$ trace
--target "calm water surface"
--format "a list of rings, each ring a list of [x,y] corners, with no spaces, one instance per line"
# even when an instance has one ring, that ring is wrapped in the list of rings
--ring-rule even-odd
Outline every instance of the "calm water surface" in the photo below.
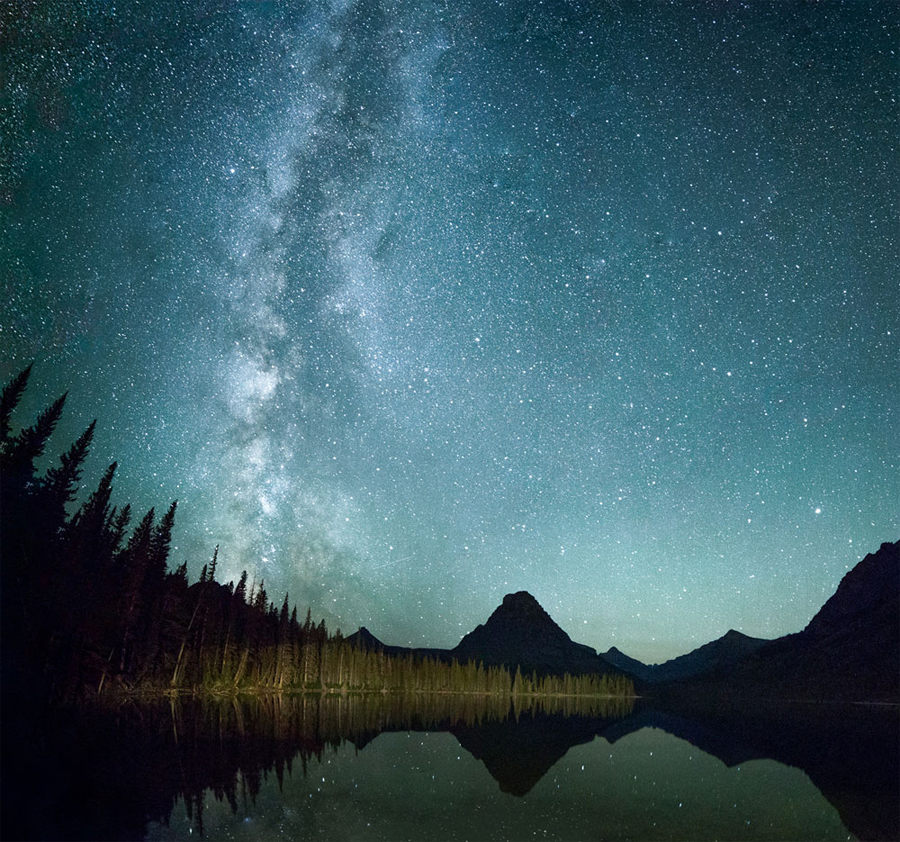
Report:
[[[482,762],[467,752],[452,733],[382,733],[360,752],[349,742],[308,764],[306,776],[297,768],[280,783],[272,774],[253,800],[240,798],[237,811],[208,791],[204,800],[203,830],[211,839],[436,840],[627,839],[838,840],[852,839],[835,809],[802,771],[771,760],[756,759],[733,768],[660,729],[645,728],[612,744],[598,736],[590,743],[573,747],[527,792],[520,796],[504,792]],[[153,840],[187,839],[198,832],[197,816],[188,818],[183,802],[174,809],[169,826],[153,825],[147,837]]]
[[[704,710],[654,706],[646,702],[565,699],[510,703],[509,698],[372,696],[354,699],[310,695],[245,697],[214,702],[163,699],[65,715],[4,731],[3,836],[10,839],[289,840],[734,840],[894,840],[900,838],[900,719],[896,708],[814,705],[755,705],[739,710],[718,704]]]

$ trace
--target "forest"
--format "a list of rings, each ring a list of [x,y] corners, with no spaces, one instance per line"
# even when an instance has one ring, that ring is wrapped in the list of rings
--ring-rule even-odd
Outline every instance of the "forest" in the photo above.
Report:
[[[31,371],[30,365],[4,387],[0,400],[0,618],[4,702],[70,704],[127,693],[198,692],[214,694],[272,691],[335,693],[461,693],[513,696],[633,696],[632,682],[619,675],[527,675],[502,667],[408,655],[400,656],[352,645],[307,613],[301,622],[286,593],[279,607],[268,595],[263,581],[250,585],[245,571],[236,584],[217,581],[217,547],[195,583],[188,582],[187,561],[172,569],[168,563],[178,501],[172,502],[160,517],[153,508],[136,519],[129,505],[111,504],[116,462],[108,466],[95,489],[80,505],[76,498],[95,429],[96,421],[40,476],[37,468],[64,410],[65,394],[44,409],[33,423],[13,434],[11,418],[25,391]]]

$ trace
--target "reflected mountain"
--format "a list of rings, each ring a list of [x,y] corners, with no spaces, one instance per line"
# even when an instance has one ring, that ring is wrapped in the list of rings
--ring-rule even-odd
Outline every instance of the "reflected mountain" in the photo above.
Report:
[[[254,802],[265,779],[272,773],[281,787],[285,774],[306,773],[308,765],[348,741],[362,752],[380,734],[393,731],[448,732],[487,769],[503,793],[524,798],[571,748],[600,738],[612,744],[645,728],[661,729],[714,756],[730,767],[765,757],[803,770],[838,812],[848,831],[860,839],[896,839],[900,833],[898,814],[900,722],[896,708],[814,705],[755,706],[753,710],[664,708],[615,700],[545,699],[526,705],[492,697],[424,696],[319,697],[307,695],[234,698],[216,703],[188,699],[128,705],[88,717],[58,717],[37,732],[22,732],[3,746],[6,793],[1,831],[3,838],[104,839],[142,839],[150,822],[167,822],[175,808],[186,810],[195,832],[203,833],[203,813],[211,795],[235,811]]]
[[[848,830],[860,840],[891,840],[900,838],[900,718],[897,707],[806,703],[756,703],[752,709],[741,707],[646,707],[606,729],[602,736],[612,742],[643,728],[659,728],[720,759],[728,768],[739,766],[751,760],[770,759],[802,770],[836,809]]]
[[[526,795],[557,762],[574,746],[591,742],[607,722],[576,716],[544,715],[488,722],[477,726],[456,726],[449,729],[463,748],[483,763],[502,791],[520,797]]]
[[[755,706],[753,710],[664,709],[645,706],[620,719],[595,719],[547,715],[490,722],[480,726],[449,728],[465,749],[482,762],[504,792],[524,797],[570,748],[600,737],[611,744],[646,727],[662,730],[721,760],[729,769],[757,759],[770,759],[802,770],[836,809],[848,830],[860,840],[900,839],[900,721],[896,707],[847,705],[773,704]]]

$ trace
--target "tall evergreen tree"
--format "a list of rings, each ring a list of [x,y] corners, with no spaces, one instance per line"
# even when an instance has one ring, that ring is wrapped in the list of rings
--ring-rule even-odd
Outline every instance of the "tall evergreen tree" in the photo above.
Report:
[[[33,505],[36,481],[34,461],[41,455],[60,418],[66,398],[65,393],[41,413],[35,423],[4,443],[0,449],[0,559],[0,602],[4,633],[29,635],[30,622],[26,616],[26,600],[31,598],[37,578],[46,567],[47,557],[41,526],[41,507]],[[4,392],[9,414],[19,399],[27,379],[20,375]]]
[[[91,445],[97,421],[95,419],[83,433],[61,457],[59,467],[50,467],[38,484],[38,492],[40,499],[40,506],[45,522],[42,526],[53,538],[63,530],[67,517],[66,506],[75,499],[82,472],[82,466]]]
[[[144,583],[150,563],[154,534],[154,509],[151,507],[132,534],[127,546],[121,554],[120,575],[121,599],[119,609],[120,645],[119,672],[127,673],[134,664],[134,640],[143,604],[143,593]]]
[[[0,452],[2,452],[9,441],[11,428],[10,423],[12,414],[25,391],[32,368],[30,363],[26,368],[15,377],[5,386],[0,394]]]
[[[34,557],[39,550],[38,531],[27,527],[27,523],[32,523],[36,512],[30,510],[30,499],[35,491],[35,460],[43,454],[46,445],[60,418],[66,398],[65,393],[42,412],[33,426],[24,429],[16,436],[5,443],[0,454],[0,500],[2,504],[2,524],[0,528],[0,554],[4,559],[3,572],[4,590],[14,581],[25,587],[21,577],[34,570],[35,565],[41,563]]]
[[[151,557],[150,561],[154,574],[158,576],[164,574],[166,570],[167,561],[171,544],[172,532],[177,504],[177,500],[172,502],[169,508],[158,524],[154,532],[151,544]]]
[[[120,510],[112,509],[107,519],[104,531],[105,543],[103,547],[103,554],[99,560],[107,562],[111,561],[115,554],[119,549],[124,537],[131,518],[131,504],[127,504]]]
[[[10,441],[0,454],[0,466],[3,470],[3,475],[10,482],[19,482],[19,490],[23,490],[34,481],[34,461],[43,454],[46,445],[61,417],[67,394],[64,393],[40,414],[36,422],[30,427],[24,429]]]
[[[208,567],[207,577],[209,581],[215,581],[219,549],[219,545],[216,545],[211,562]]]
[[[150,544],[146,572],[141,587],[141,606],[139,630],[141,655],[141,662],[138,666],[142,673],[153,672],[160,654],[162,639],[171,620],[171,591],[178,587],[178,581],[166,573],[177,501],[174,501],[154,529]]]
[[[70,533],[90,533],[99,534],[107,522],[110,512],[109,506],[112,492],[112,482],[117,466],[117,462],[113,462],[106,470],[96,490],[92,492],[88,499],[76,512],[71,521],[69,529]]]

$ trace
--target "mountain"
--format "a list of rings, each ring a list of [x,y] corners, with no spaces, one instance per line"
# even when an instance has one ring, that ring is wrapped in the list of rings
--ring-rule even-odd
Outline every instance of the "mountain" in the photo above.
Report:
[[[639,679],[651,683],[681,680],[702,674],[737,662],[767,644],[768,640],[748,636],[735,630],[729,630],[725,635],[688,653],[658,665],[647,665],[622,653],[614,647],[600,656]]]
[[[568,634],[557,625],[532,595],[525,591],[507,595],[486,622],[467,634],[451,652],[460,661],[474,659],[493,665],[519,666],[524,673],[536,672],[540,674],[621,673],[619,669],[600,658],[592,648],[572,641]]]
[[[732,629],[721,637],[694,650],[689,653],[666,662],[653,668],[653,681],[674,681],[694,675],[699,675],[721,667],[726,667],[739,661],[748,655],[756,651],[769,642],[765,639],[751,637]]]
[[[882,544],[878,552],[868,555],[844,576],[835,593],[812,619],[803,631],[771,641],[733,663],[716,667],[704,675],[682,681],[677,689],[681,695],[724,691],[730,696],[885,702],[900,703],[900,542]]]
[[[471,660],[480,661],[488,665],[505,665],[514,671],[519,666],[523,673],[554,674],[621,674],[622,670],[603,659],[590,647],[576,643],[557,625],[531,594],[523,591],[504,596],[502,602],[484,624],[480,624],[463,638],[453,650],[403,647],[386,645],[364,627],[345,639],[358,648],[382,651],[390,655],[425,657],[446,661],[455,659],[463,663]]]
[[[345,638],[346,642],[358,649],[362,649],[372,651],[380,651],[385,649],[385,645],[365,627],[361,626],[356,632]]]
[[[888,629],[895,633],[899,630],[896,620],[900,598],[900,541],[893,543],[883,543],[877,553],[869,554],[844,576],[835,594],[831,596],[809,623],[803,633],[811,638],[822,640],[838,638],[858,638],[861,633],[871,634],[879,627],[879,636]]]
[[[382,651],[391,656],[402,656],[411,655],[421,658],[429,657],[438,660],[449,662],[452,658],[450,650],[434,648],[418,648],[398,646],[385,644],[369,631],[366,627],[362,626],[354,633],[345,638],[346,642],[357,648],[375,651]]]
[[[750,760],[767,758],[803,771],[836,809],[852,837],[861,840],[900,840],[900,812],[897,807],[897,794],[900,790],[900,765],[897,752],[900,738],[900,721],[892,706],[792,703],[781,700],[768,703],[757,698],[749,701],[693,696],[688,706],[658,706],[652,703],[635,705],[634,713],[606,725],[598,734],[611,743],[647,727],[663,730],[720,759],[728,768],[739,767]]]
[[[348,643],[359,648],[380,651],[390,655],[409,655],[420,658],[428,657],[443,661],[479,661],[492,666],[520,667],[524,674],[552,675],[597,673],[619,675],[623,671],[602,658],[589,646],[574,642],[552,619],[533,596],[526,591],[505,595],[502,602],[484,624],[479,624],[452,649],[430,649],[388,645],[382,642],[364,626],[346,638]]]
[[[540,674],[627,673],[636,679],[639,691],[682,697],[726,694],[734,698],[781,698],[900,702],[900,542],[883,544],[876,553],[868,555],[846,574],[835,593],[802,631],[768,642],[733,630],[687,654],[658,665],[647,665],[612,648],[601,656],[587,646],[574,642],[552,619],[532,595],[525,591],[506,595],[487,621],[466,635],[454,649],[416,649],[385,645],[363,627],[348,639],[351,643],[393,654],[482,662]]]
[[[656,665],[648,665],[623,653],[615,647],[611,647],[606,653],[600,653],[600,657],[622,670],[643,681],[652,681],[654,672]]]
[[[610,720],[575,715],[567,716],[536,713],[528,716],[481,722],[474,725],[454,724],[449,729],[466,751],[482,762],[489,773],[498,783],[501,791],[519,797],[526,795],[572,747],[592,742]]]

